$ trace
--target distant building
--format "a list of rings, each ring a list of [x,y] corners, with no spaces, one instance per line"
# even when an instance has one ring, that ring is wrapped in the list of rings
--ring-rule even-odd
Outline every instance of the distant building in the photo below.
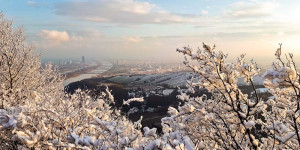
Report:
[[[84,64],[85,64],[85,57],[83,55],[82,58],[81,62]]]
[[[72,60],[70,60],[65,63],[67,64],[72,64]]]

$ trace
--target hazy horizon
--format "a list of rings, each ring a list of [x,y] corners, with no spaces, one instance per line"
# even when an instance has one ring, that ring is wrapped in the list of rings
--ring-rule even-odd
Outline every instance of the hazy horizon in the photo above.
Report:
[[[174,50],[188,45],[193,48],[201,47],[203,42],[213,45],[217,44],[217,49],[229,54],[230,59],[236,58],[240,54],[246,53],[248,59],[254,58],[258,62],[264,63],[267,61],[275,60],[274,55],[279,43],[283,43],[283,53],[293,52],[296,58],[300,58],[300,51],[297,49],[300,45],[297,41],[297,36],[300,30],[299,28],[300,22],[298,18],[300,11],[300,1],[292,0],[283,1],[275,0],[247,0],[243,1],[229,0],[193,0],[189,1],[173,0],[94,0],[61,1],[57,0],[52,1],[48,0],[34,1],[14,1],[0,0],[1,5],[0,9],[6,16],[6,18],[14,20],[15,26],[23,26],[28,43],[33,43],[37,51],[43,53],[43,58],[74,58],[84,56],[92,58],[112,59],[141,60],[181,61],[183,57]]]

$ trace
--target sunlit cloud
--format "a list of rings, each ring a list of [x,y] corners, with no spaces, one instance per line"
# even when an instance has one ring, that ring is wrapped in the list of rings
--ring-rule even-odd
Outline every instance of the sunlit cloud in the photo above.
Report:
[[[47,40],[54,42],[65,42],[70,40],[70,38],[69,34],[65,31],[48,30],[47,30],[42,30],[39,34],[40,37]]]
[[[269,1],[270,2],[258,1],[237,1],[239,2],[232,3],[230,6],[230,10],[228,10],[225,12],[225,16],[230,17],[242,19],[248,18],[252,18],[256,19],[262,17],[271,16],[276,9],[279,5],[277,2],[273,2]]]
[[[30,5],[36,5],[36,2],[34,1],[27,1],[27,4]]]
[[[208,11],[207,10],[203,10],[200,12],[204,15],[208,14]]]
[[[123,36],[124,40],[131,42],[137,43],[142,41],[144,40],[140,37],[124,37]]]
[[[147,2],[142,2],[130,0],[97,0],[95,1],[92,0],[88,1],[72,1],[60,3],[56,5],[55,9],[55,13],[58,15],[66,16],[82,20],[101,23],[110,23],[133,24],[158,24],[181,23],[186,23],[195,21],[196,18],[177,15],[169,12],[160,8],[154,4]]]
[[[48,7],[49,5],[49,3],[45,2],[41,2],[31,1],[27,1],[27,5],[29,5],[29,6],[38,8],[41,7]]]

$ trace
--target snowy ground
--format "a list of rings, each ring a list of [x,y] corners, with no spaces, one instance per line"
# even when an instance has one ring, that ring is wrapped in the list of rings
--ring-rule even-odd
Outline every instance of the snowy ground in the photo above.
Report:
[[[140,75],[122,76],[118,76],[109,78],[110,81],[126,85],[133,85],[131,86],[138,85],[142,86],[153,85],[169,85],[170,87],[185,86],[186,84],[186,80],[189,79],[193,76],[193,73],[187,72],[174,72],[170,73],[160,74]]]
[[[172,72],[170,73],[159,74],[139,75],[135,75],[117,76],[108,78],[108,80],[109,80],[113,82],[125,85],[134,86],[136,85],[143,86],[155,85],[153,86],[161,85],[167,85],[171,87],[184,86],[186,85],[186,81],[194,76],[194,74],[190,72]],[[254,84],[257,85],[263,85],[263,79],[259,76],[255,76],[254,79]],[[240,79],[238,83],[239,85],[243,85],[245,84],[243,80],[244,79]]]

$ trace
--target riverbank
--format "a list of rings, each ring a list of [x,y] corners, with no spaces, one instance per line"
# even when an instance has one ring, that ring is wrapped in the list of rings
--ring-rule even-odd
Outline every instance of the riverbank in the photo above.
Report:
[[[67,79],[63,81],[63,86],[66,86],[73,82],[75,82],[80,81],[84,79],[88,79],[94,77],[107,71],[114,66],[111,63],[107,61],[99,61],[99,65],[92,67],[86,71],[86,72],[82,74],[77,74],[79,75],[68,78]]]
[[[73,78],[79,76],[79,75],[87,73],[93,71],[93,70],[98,68],[102,65],[101,64],[100,62],[97,62],[95,66],[91,66],[80,69],[70,72],[66,73],[65,75],[65,79]]]

